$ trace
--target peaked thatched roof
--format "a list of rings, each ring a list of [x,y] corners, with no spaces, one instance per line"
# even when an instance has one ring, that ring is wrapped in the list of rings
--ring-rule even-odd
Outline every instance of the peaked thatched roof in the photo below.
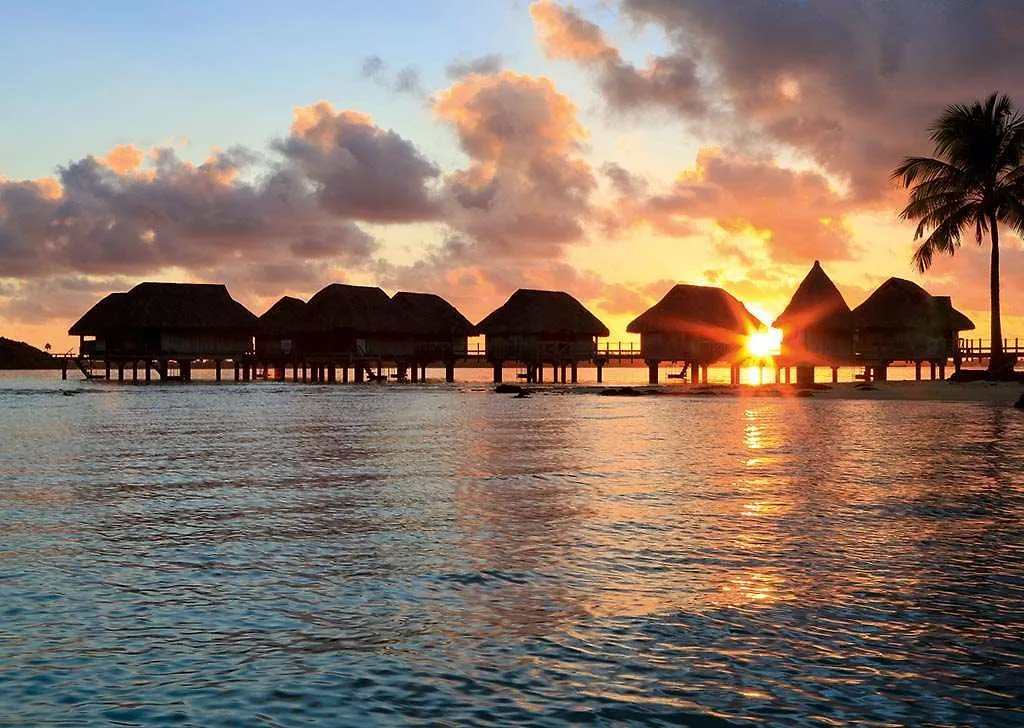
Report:
[[[314,295],[306,305],[300,325],[302,330],[312,332],[324,332],[342,330],[349,330],[356,333],[385,334],[413,333],[408,325],[404,324],[395,313],[388,296],[381,288],[334,283],[327,286]]]
[[[948,297],[935,297],[913,282],[894,277],[887,280],[862,303],[851,312],[856,327],[862,329],[883,329],[920,328],[948,331],[973,329],[974,325],[966,316],[952,308]]]
[[[258,326],[257,318],[243,306],[232,298],[223,284],[162,283],[145,282],[137,285],[128,292],[107,295],[68,330],[70,335],[91,335],[114,329],[232,330],[254,332]]]
[[[492,312],[477,325],[479,332],[485,335],[533,335],[544,334],[582,336],[609,336],[609,329],[576,299],[566,292],[525,289],[519,289],[499,308]]]
[[[683,332],[715,339],[728,335],[744,335],[764,327],[763,323],[750,313],[743,304],[722,288],[683,284],[677,284],[656,304],[627,325],[627,331],[631,333],[654,333]]]
[[[395,313],[403,322],[407,321],[416,328],[417,335],[442,339],[471,336],[476,333],[476,327],[445,299],[435,294],[428,293],[398,292],[392,298],[392,303]]]
[[[288,296],[283,296],[269,309],[259,317],[259,333],[267,335],[281,335],[295,332],[306,309],[306,304],[300,299]]]
[[[838,289],[824,271],[819,262],[815,261],[812,267],[798,287],[786,308],[774,321],[773,326],[786,332],[803,330],[810,327],[838,331],[849,331],[852,327],[851,311]]]

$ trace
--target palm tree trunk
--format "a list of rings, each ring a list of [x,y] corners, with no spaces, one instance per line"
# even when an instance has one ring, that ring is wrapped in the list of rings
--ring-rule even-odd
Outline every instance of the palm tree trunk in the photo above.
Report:
[[[991,319],[991,354],[988,368],[990,372],[998,372],[1005,368],[1000,313],[999,241],[998,230],[998,222],[995,215],[991,215],[991,236],[990,299]]]

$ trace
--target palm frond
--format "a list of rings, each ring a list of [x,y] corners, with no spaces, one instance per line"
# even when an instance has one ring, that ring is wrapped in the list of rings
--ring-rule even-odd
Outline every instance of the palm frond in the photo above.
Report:
[[[891,179],[898,182],[905,187],[910,187],[919,181],[929,181],[940,178],[945,175],[951,176],[961,176],[966,172],[943,160],[925,157],[909,157],[891,173]]]
[[[972,211],[965,207],[959,213],[955,213],[945,218],[919,246],[912,256],[912,261],[919,271],[923,273],[931,266],[934,256],[940,253],[952,255],[959,249],[963,231],[974,222]],[[917,233],[923,232],[920,224]],[[920,236],[916,234],[915,239]]]

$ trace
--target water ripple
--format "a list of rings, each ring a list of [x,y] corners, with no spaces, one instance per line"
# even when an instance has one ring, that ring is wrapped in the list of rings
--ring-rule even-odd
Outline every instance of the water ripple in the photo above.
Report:
[[[43,380],[5,380],[0,393],[0,725],[467,725],[1019,725],[1024,722],[1024,646],[1024,416],[988,405],[779,399],[544,397],[515,402],[477,387],[81,386],[68,398]]]

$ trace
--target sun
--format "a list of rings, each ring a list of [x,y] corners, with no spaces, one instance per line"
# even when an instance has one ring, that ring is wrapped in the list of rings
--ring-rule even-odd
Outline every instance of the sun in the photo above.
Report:
[[[782,338],[782,331],[774,328],[770,328],[762,331],[756,331],[747,336],[746,347],[751,356],[758,358],[765,358],[779,354]]]

